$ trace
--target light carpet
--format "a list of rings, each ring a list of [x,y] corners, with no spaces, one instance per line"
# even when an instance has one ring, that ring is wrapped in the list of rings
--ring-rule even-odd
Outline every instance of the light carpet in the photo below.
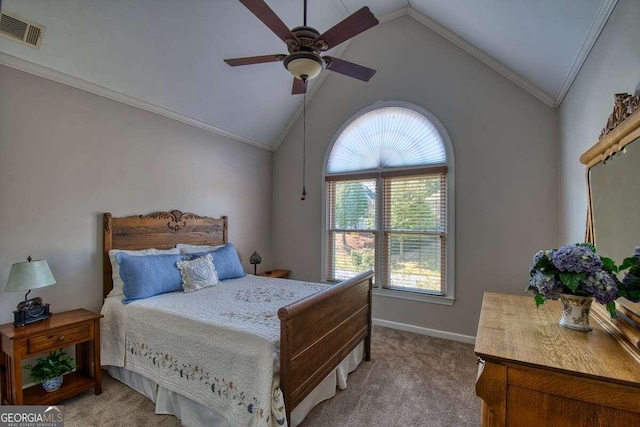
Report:
[[[339,427],[398,426],[459,427],[480,425],[480,400],[475,395],[475,384],[477,369],[472,345],[376,326],[373,333],[371,362],[364,362],[349,376],[347,389],[338,391],[336,397],[323,402],[312,410],[300,427]],[[97,396],[89,392],[64,402],[66,414],[65,427],[116,426],[150,426],[157,427],[180,426],[179,420],[172,415],[154,415],[154,404],[143,396],[105,374],[103,378],[103,393]]]

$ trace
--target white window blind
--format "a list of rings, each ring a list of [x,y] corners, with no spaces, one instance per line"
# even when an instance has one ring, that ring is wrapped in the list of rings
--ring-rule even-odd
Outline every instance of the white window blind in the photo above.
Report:
[[[389,177],[383,178],[384,187],[382,263],[382,286],[393,289],[410,290],[441,295],[445,294],[447,212],[446,207],[446,173],[412,176]]]
[[[369,179],[359,180],[333,181],[327,182],[327,222],[328,226],[327,247],[327,279],[337,281],[346,279],[365,271],[374,268],[375,258],[376,212],[376,181]]]
[[[454,229],[450,215],[453,210],[452,191],[453,175],[448,172],[453,163],[452,151],[447,151],[448,138],[441,124],[428,112],[407,104],[400,103],[366,111],[346,125],[336,139],[327,159],[326,180],[325,245],[326,279],[332,281],[344,280],[370,269],[375,271],[375,287],[384,288],[383,295],[396,295],[402,298],[437,301],[454,300],[453,273],[454,260],[446,258],[453,253]]]
[[[421,114],[408,108],[400,107],[383,107],[364,114],[352,122],[344,129],[336,141],[330,154],[327,170],[329,174],[378,169],[439,164],[445,163],[446,157],[444,145],[440,134],[434,124]]]

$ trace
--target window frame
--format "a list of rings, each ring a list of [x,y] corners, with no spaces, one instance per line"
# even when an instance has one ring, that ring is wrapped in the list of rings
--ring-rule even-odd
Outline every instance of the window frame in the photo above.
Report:
[[[375,253],[378,254],[377,243],[379,239],[377,238],[379,221],[378,218],[378,208],[377,203],[380,200],[376,192],[376,202],[375,214],[376,218],[374,228],[369,229],[365,228],[343,229],[327,225],[325,232],[325,248],[329,248],[333,243],[328,236],[332,234],[343,233],[357,233],[372,234],[376,243],[375,249]],[[378,178],[368,174],[360,174],[355,176],[347,177],[341,174],[339,179],[333,179],[325,182],[326,186],[330,182],[334,183],[341,182],[354,182],[373,181],[378,189]],[[335,211],[330,211],[331,207],[335,207],[336,202],[335,198],[337,192],[335,188],[331,192],[332,200],[327,200],[328,192],[328,187],[325,187],[325,191],[324,198],[326,201],[324,212],[325,224],[330,212],[335,219]],[[339,280],[331,280],[327,279],[327,271],[328,267],[325,262],[323,273],[323,281],[334,283],[339,283]],[[331,259],[334,263],[333,268],[335,268],[336,258]],[[324,259],[328,262],[325,252]],[[374,275],[374,282],[378,279]],[[330,221],[332,226],[334,221]],[[378,261],[375,259],[374,264]],[[353,273],[355,275],[360,273]]]
[[[426,302],[447,305],[453,305],[455,298],[455,198],[454,192],[455,186],[454,152],[452,143],[449,136],[441,122],[431,113],[427,110],[414,104],[402,101],[380,101],[362,109],[353,115],[337,130],[326,150],[321,177],[322,183],[321,252],[321,280],[327,283],[327,248],[328,244],[327,213],[328,206],[326,181],[327,176],[336,177],[342,176],[347,179],[368,174],[375,175],[377,180],[382,180],[382,173],[392,171],[409,175],[413,171],[420,173],[420,170],[428,169],[439,166],[446,166],[446,196],[447,210],[446,265],[445,273],[446,281],[444,295],[435,295],[409,290],[382,288],[379,281],[381,272],[376,271],[376,285],[374,285],[373,294],[378,296]],[[327,174],[328,162],[336,142],[346,128],[353,122],[363,115],[375,110],[388,107],[399,107],[411,110],[421,115],[435,126],[440,136],[445,149],[446,161],[444,165],[429,164],[417,166],[394,168],[384,168],[336,174]],[[376,264],[381,267],[384,239],[381,235],[376,241]],[[376,232],[384,232],[382,221],[382,215],[377,215]],[[377,191],[377,209],[385,209],[382,205],[383,191]],[[379,189],[383,190],[382,182],[378,182]]]

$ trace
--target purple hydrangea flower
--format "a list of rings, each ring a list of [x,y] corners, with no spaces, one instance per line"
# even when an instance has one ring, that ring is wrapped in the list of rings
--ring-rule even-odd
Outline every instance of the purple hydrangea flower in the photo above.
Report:
[[[622,282],[625,286],[629,286],[634,282],[636,278],[632,273],[628,272],[627,272],[624,277],[623,276]]]
[[[589,273],[593,274],[600,270],[603,265],[599,256],[591,251],[590,247],[584,246],[566,245],[554,252],[552,256],[552,260],[556,268],[562,272]]]
[[[618,289],[615,281],[608,272],[603,271],[599,271],[594,274],[587,277],[583,282],[583,289],[592,294],[597,302],[604,305],[615,300],[617,296]]]
[[[536,271],[533,275],[530,276],[530,281],[531,289],[534,295],[538,295],[539,294],[543,296],[547,299],[558,300],[560,291],[559,293],[560,282],[553,276],[555,275],[545,274],[540,271]]]
[[[632,265],[630,270],[626,272],[625,276],[623,277],[622,282],[627,287],[631,286],[639,281],[640,281],[640,277],[638,277],[638,273],[640,273],[639,269],[640,265],[640,246],[635,248],[633,256],[635,259],[635,265]]]
[[[541,250],[534,255],[532,262],[530,266],[530,270],[533,270],[539,261],[544,257],[545,253],[545,251]]]
[[[530,270],[530,285],[527,289],[537,296],[541,296],[545,299],[558,299],[560,293],[564,293],[593,296],[598,303],[605,305],[614,301],[618,295],[618,283],[615,276],[603,269],[603,263],[601,259],[595,252],[591,246],[577,244],[564,246],[556,250],[539,251],[533,258]],[[624,279],[623,283],[635,281],[640,281],[640,267],[636,272],[633,266]],[[634,252],[637,261],[637,266],[640,266],[640,245]],[[544,258],[550,262],[543,262],[543,267],[536,267]],[[536,297],[536,303],[541,304],[540,299]],[[577,288],[573,291],[567,284]]]
[[[534,270],[539,261],[541,260],[545,257],[550,261],[552,261],[553,250],[549,249],[547,250],[541,250],[536,253],[533,258],[532,263],[530,266],[530,270]]]

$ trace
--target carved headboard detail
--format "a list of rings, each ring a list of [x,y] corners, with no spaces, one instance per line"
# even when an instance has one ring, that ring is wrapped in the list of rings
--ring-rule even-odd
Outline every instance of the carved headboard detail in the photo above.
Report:
[[[151,214],[125,217],[114,217],[109,213],[104,213],[103,230],[104,243],[103,256],[103,297],[106,297],[113,287],[111,265],[108,254],[110,249],[138,250],[151,248],[162,249],[174,248],[177,243],[191,244],[220,245],[228,242],[228,223],[226,215],[218,219],[198,215],[193,213],[184,213],[178,210],[156,212]]]

